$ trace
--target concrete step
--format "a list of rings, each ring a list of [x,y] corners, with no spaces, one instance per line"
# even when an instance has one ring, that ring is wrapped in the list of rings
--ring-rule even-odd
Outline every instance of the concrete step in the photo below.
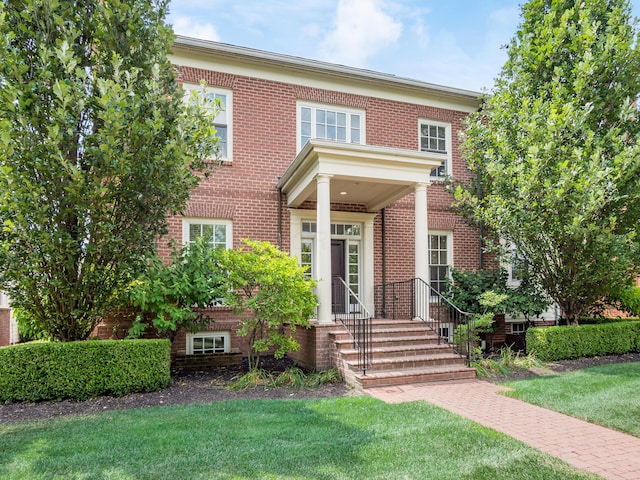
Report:
[[[366,375],[359,373],[353,373],[350,380],[354,381],[356,385],[364,389],[373,387],[390,386],[408,384],[458,380],[475,378],[475,369],[469,367],[456,365],[447,365],[422,368],[409,368],[401,370],[381,371],[367,371]]]

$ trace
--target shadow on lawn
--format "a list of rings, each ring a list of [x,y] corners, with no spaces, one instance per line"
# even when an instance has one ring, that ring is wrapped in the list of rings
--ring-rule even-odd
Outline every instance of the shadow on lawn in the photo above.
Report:
[[[193,405],[186,407],[149,408],[40,422],[11,425],[0,430],[0,478],[51,478],[57,476],[68,478],[134,478],[138,479],[181,478],[311,478],[315,479],[345,477],[342,466],[347,466],[350,473],[359,461],[357,451],[372,439],[371,432],[348,424],[323,411],[320,401],[293,401],[243,401]]]

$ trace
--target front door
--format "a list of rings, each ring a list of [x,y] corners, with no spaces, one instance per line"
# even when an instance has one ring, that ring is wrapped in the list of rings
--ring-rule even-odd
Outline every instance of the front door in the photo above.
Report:
[[[343,286],[342,282],[336,281],[337,277],[345,281],[345,240],[335,239],[331,239],[331,258],[332,284],[332,313],[346,313],[347,298],[346,297],[346,290]]]

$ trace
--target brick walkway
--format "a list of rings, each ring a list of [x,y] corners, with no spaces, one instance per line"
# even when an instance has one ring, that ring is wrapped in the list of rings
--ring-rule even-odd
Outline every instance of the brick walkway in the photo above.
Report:
[[[369,388],[365,392],[388,403],[396,403],[423,400],[441,407],[508,435],[579,468],[592,472],[608,479],[623,480],[640,480],[640,438],[618,432],[498,394],[506,388],[481,380],[465,381]],[[511,422],[512,418],[518,418],[517,422]]]

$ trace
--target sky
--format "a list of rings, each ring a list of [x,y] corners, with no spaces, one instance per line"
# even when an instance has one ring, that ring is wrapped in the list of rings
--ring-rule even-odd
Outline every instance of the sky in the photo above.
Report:
[[[520,0],[238,0],[171,0],[168,19],[177,34],[278,53],[366,69],[477,92],[490,90],[506,59],[504,47],[515,33],[520,22]],[[640,17],[640,0],[631,0],[633,14]]]

